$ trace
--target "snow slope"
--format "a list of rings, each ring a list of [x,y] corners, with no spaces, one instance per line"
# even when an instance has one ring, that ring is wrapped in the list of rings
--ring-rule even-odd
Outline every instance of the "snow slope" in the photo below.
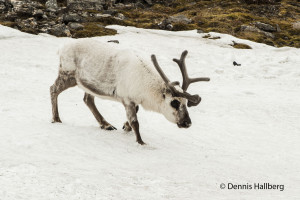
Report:
[[[49,89],[57,75],[58,57],[56,53],[60,46],[71,39],[54,37],[47,35],[34,36],[5,27],[0,26],[0,177],[0,200],[51,200],[126,199],[130,200],[191,199],[280,199],[293,200],[300,199],[300,50],[293,48],[276,48],[235,38],[224,34],[210,33],[214,36],[221,36],[221,40],[211,40],[202,38],[203,34],[198,34],[194,31],[176,32],[168,32],[156,30],[146,30],[129,27],[110,26],[118,30],[119,35],[95,38],[100,41],[115,39],[119,40],[121,44],[111,44],[118,48],[132,49],[150,60],[150,54],[156,54],[159,62],[171,80],[181,80],[180,71],[171,58],[178,57],[184,49],[190,50],[187,59],[188,72],[194,76],[207,76],[211,78],[210,82],[191,85],[190,92],[200,94],[202,101],[198,107],[188,109],[194,125],[188,129],[179,129],[159,114],[142,110],[138,113],[142,137],[148,145],[142,147],[136,143],[134,133],[124,133],[121,128],[126,119],[125,111],[122,105],[115,102],[97,99],[96,103],[100,111],[118,130],[111,132],[101,130],[93,116],[83,102],[83,92],[76,87],[63,92],[59,98],[59,110],[63,124],[51,124],[51,108]],[[247,184],[261,183],[284,184],[284,190],[248,190],[220,189],[220,183]],[[249,44],[254,49],[248,50],[239,50],[231,47],[232,40]],[[232,61],[240,62],[242,67],[233,67]]]

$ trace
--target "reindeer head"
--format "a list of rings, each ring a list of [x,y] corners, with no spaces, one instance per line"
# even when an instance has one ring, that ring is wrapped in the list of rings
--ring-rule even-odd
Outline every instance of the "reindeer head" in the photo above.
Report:
[[[201,99],[200,95],[192,95],[186,92],[190,84],[195,82],[204,81],[208,81],[211,79],[206,77],[198,78],[189,78],[187,72],[185,63],[185,59],[188,53],[189,52],[185,50],[182,54],[180,59],[173,59],[173,61],[177,63],[181,71],[183,79],[183,83],[181,87],[179,86],[180,84],[178,81],[174,82],[170,82],[166,75],[162,70],[157,61],[155,55],[151,56],[152,61],[156,69],[159,73],[161,77],[164,81],[166,85],[166,89],[163,93],[164,100],[164,104],[162,110],[162,112],[167,119],[172,122],[177,124],[179,128],[186,128],[190,127],[192,123],[187,110],[186,103],[187,99],[187,107],[196,106],[200,103]]]

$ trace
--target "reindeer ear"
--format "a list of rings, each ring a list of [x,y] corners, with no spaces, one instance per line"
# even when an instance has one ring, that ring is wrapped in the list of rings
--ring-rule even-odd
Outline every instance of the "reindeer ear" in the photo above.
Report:
[[[191,101],[192,100],[188,100],[187,106],[189,107],[196,106],[201,102],[201,97],[198,95],[193,95],[193,100]]]

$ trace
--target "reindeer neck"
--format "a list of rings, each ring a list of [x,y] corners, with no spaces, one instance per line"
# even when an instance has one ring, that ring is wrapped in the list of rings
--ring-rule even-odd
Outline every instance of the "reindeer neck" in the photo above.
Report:
[[[152,82],[152,84],[147,85],[147,89],[143,92],[146,94],[141,104],[147,110],[149,110],[160,113],[161,109],[161,104],[162,104],[164,100],[163,95],[163,91],[165,91],[166,87],[164,83],[159,76],[158,76],[155,81]]]

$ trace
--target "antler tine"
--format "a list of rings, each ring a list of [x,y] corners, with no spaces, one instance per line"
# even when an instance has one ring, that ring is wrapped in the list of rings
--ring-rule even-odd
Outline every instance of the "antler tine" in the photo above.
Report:
[[[183,91],[186,91],[190,84],[195,82],[204,81],[208,81],[211,79],[209,78],[204,77],[200,78],[189,78],[186,68],[185,61],[186,55],[187,57],[188,52],[186,49],[181,55],[180,60],[174,58],[173,61],[177,63],[181,71],[183,79],[183,82],[182,87]]]
[[[163,79],[167,86],[171,91],[173,95],[178,95],[176,96],[180,95],[178,91],[176,90],[174,86],[177,85],[179,85],[179,82],[176,81],[171,83],[161,68],[158,63],[155,55],[151,55],[151,58],[154,65],[156,69],[160,75],[162,79]]]
[[[183,79],[182,87],[183,91],[186,91],[190,83],[189,82],[189,78],[187,72],[185,63],[185,59],[188,53],[188,52],[186,49],[181,55],[180,60],[174,58],[173,61],[177,63],[181,71]]]
[[[156,69],[159,73],[162,78],[167,85],[169,85],[170,81],[169,80],[165,74],[162,70],[158,63],[155,55],[151,55],[151,58],[154,65]]]

